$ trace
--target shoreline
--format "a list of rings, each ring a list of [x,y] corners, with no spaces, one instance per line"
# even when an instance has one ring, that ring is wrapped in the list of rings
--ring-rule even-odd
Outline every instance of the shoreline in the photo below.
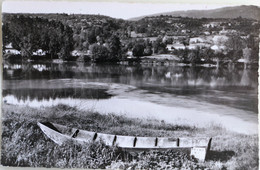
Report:
[[[82,56],[77,56],[75,59],[71,60],[65,60],[57,58],[58,59],[38,59],[22,60],[20,55],[17,56],[21,58],[15,59],[3,59],[4,62],[15,63],[29,63],[40,62],[56,64],[61,64],[69,62],[91,63],[92,64],[107,64],[105,63],[114,64],[126,65],[133,64],[152,64],[161,65],[159,64],[169,65],[186,66],[186,67],[190,66],[203,67],[211,67],[215,68],[224,67],[234,67],[234,66],[243,68],[245,64],[250,68],[258,68],[258,61],[254,61],[245,63],[244,61],[233,61],[225,59],[220,60],[216,61],[209,61],[211,62],[201,61],[197,63],[187,62],[185,62],[181,61],[180,57],[174,54],[167,53],[165,54],[156,54],[147,56],[143,56],[140,58],[135,57],[131,56],[131,58],[123,59],[112,61],[94,62],[90,60],[85,61],[83,60],[76,60]]]
[[[149,119],[153,119],[163,121],[167,122],[166,123],[200,127],[203,128],[213,125],[218,125],[230,131],[231,131],[243,134],[258,134],[258,129],[257,114],[251,113],[251,112],[233,108],[225,106],[220,106],[213,104],[207,103],[206,105],[199,102],[196,102],[190,99],[172,99],[171,103],[165,104],[160,104],[153,101],[136,99],[136,96],[133,96],[128,99],[123,96],[126,95],[130,95],[120,92],[121,95],[117,96],[116,92],[114,91],[115,96],[111,98],[106,100],[78,99],[56,99],[48,101],[44,101],[38,102],[37,100],[29,101],[21,103],[12,98],[7,99],[14,102],[9,104],[19,105],[22,107],[27,106],[35,108],[48,107],[54,107],[61,104],[76,108],[83,111],[88,111],[90,110],[104,115],[111,113],[120,116],[124,116],[128,118]],[[113,107],[118,104],[121,107]],[[193,106],[196,106],[196,109],[193,109]],[[174,107],[170,106],[174,103]]]
[[[131,117],[124,113],[120,114],[122,115],[111,112],[103,113],[93,109],[83,109],[79,107],[75,106],[71,106],[66,104],[60,103],[56,105],[52,106],[31,107],[27,105],[19,105],[3,103],[2,106],[2,115],[3,121],[11,116],[19,116],[16,118],[29,118],[29,120],[37,120],[35,121],[44,120],[46,121],[54,119],[55,121],[62,122],[62,120],[57,120],[63,117],[65,118],[64,124],[71,119],[67,116],[71,116],[77,120],[81,120],[81,117],[86,118],[89,114],[90,116],[97,115],[100,117],[117,117],[123,120],[124,118],[126,123],[129,121],[133,123],[136,121],[138,125],[143,123],[148,124],[156,124],[156,125],[160,124],[164,126],[174,126],[185,127],[193,131],[199,129],[204,131],[204,133],[211,127],[216,128],[228,134],[247,135],[252,136],[259,135],[256,133],[242,133],[230,130],[215,122],[209,122],[206,126],[202,126],[195,124],[188,124],[190,123],[180,121],[172,122],[162,119],[158,119],[155,117],[150,116],[150,117]],[[79,127],[84,129],[84,125]],[[191,133],[187,136],[192,135]],[[78,123],[74,125],[79,125]],[[73,121],[69,123],[73,123]],[[205,133],[209,135],[211,134]],[[177,119],[180,120],[182,119]],[[102,132],[104,131],[99,131]],[[201,133],[203,132],[198,132]]]
[[[214,125],[205,128],[201,128],[194,126],[190,126],[171,124],[153,119],[146,119],[130,118],[120,115],[109,114],[105,115],[95,112],[78,110],[77,108],[64,105],[60,105],[52,107],[31,108],[27,106],[20,106],[3,104],[2,121],[2,164],[5,166],[32,166],[36,163],[38,167],[59,167],[57,163],[64,158],[48,152],[48,158],[54,158],[49,165],[42,162],[46,158],[42,155],[42,151],[47,153],[50,149],[57,153],[63,153],[67,150],[71,150],[71,146],[78,147],[84,147],[71,144],[64,146],[58,146],[44,135],[36,125],[37,121],[49,121],[71,127],[99,132],[124,135],[174,137],[213,137],[210,153],[205,163],[199,163],[189,158],[181,159],[174,156],[170,162],[166,163],[167,166],[177,159],[181,160],[180,169],[188,165],[188,169],[195,165],[201,168],[217,169],[223,167],[228,169],[235,167],[239,169],[247,167],[254,169],[258,168],[258,143],[258,135],[246,135],[228,131],[220,126]],[[118,168],[118,163],[127,167],[131,166],[136,163],[144,168],[148,168],[146,164],[144,166],[142,160],[149,162],[146,158],[152,153],[156,155],[164,154],[168,155],[169,151],[156,153],[152,152],[137,156],[137,162],[133,160],[126,160],[122,158],[119,160],[112,157],[106,164],[107,167],[111,167]],[[81,158],[85,154],[80,154],[70,158],[68,162],[79,160],[76,167],[95,168],[83,163],[84,161],[91,161],[91,158],[83,161]],[[70,168],[75,167],[70,164],[66,164],[61,167]],[[100,154],[99,149],[95,150],[97,155]],[[160,159],[157,160],[155,165],[160,164]],[[99,168],[105,165],[100,165],[93,164]],[[103,148],[106,146],[97,145]],[[108,152],[114,152],[114,149]],[[30,162],[31,158],[35,160]],[[26,157],[21,157],[22,154]]]

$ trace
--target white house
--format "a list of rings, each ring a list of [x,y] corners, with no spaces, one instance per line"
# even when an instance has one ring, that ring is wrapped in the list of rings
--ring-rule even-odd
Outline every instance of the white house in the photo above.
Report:
[[[206,47],[210,47],[210,45],[205,43],[198,43],[194,44],[190,44],[189,46],[186,47],[189,49],[195,49],[199,47],[200,48]]]
[[[144,37],[142,33],[136,33],[135,31],[131,31],[130,35],[132,38],[143,37]]]
[[[21,52],[13,48],[12,43],[9,43],[9,44],[5,46],[5,51],[4,49],[5,54],[12,54],[19,55],[20,53]]]
[[[190,44],[197,43],[204,43],[205,41],[206,40],[200,37],[193,37],[195,38],[190,38],[189,44],[190,42]]]
[[[206,31],[205,33],[204,31],[204,35],[210,35],[210,32]]]
[[[208,28],[211,27],[215,27],[220,25],[220,22],[211,22],[207,24],[204,24],[203,26]]]
[[[127,51],[127,56],[133,56],[133,52],[130,50]]]
[[[223,35],[217,35],[212,38],[213,43],[218,45],[219,44],[223,44],[227,41],[228,41],[229,38],[227,36]]]
[[[185,46],[182,44],[168,44],[166,47],[168,51],[174,51],[174,49],[185,49]]]
[[[72,56],[78,56],[79,54],[77,50],[73,50],[71,53]]]
[[[34,53],[33,51],[33,55],[43,56],[46,55],[46,52],[41,49],[36,50]]]
[[[220,52],[226,50],[226,46],[222,45],[214,45],[210,47],[210,48],[216,52]]]

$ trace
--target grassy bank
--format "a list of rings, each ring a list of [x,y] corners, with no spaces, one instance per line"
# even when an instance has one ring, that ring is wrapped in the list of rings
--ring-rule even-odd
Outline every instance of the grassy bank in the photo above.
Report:
[[[76,168],[116,168],[125,169],[130,167],[147,169],[150,168],[167,168],[171,169],[175,168],[198,169],[258,169],[258,135],[243,135],[227,131],[219,126],[213,125],[203,128],[167,124],[163,121],[135,119],[118,116],[111,114],[103,115],[89,111],[83,111],[63,105],[47,108],[32,108],[20,106],[8,105],[4,104],[2,115],[2,143],[1,164],[8,166],[56,167]],[[36,125],[37,121],[49,121],[80,129],[84,129],[93,131],[100,132],[124,135],[149,136],[186,137],[209,136],[213,138],[211,150],[205,163],[200,163],[190,157],[186,152],[174,151],[170,150],[161,152],[153,151],[134,154],[125,152],[116,147],[108,147],[101,143],[91,143],[83,146],[70,143],[59,146],[46,137]]]

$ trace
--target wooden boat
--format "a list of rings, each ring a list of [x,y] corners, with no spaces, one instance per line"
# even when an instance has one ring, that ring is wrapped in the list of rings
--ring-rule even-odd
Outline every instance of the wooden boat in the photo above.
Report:
[[[112,146],[116,146],[128,150],[140,150],[138,151],[145,150],[159,150],[168,149],[187,148],[191,149],[191,156],[193,156],[199,160],[204,161],[207,153],[210,149],[211,142],[212,138],[178,138],[156,137],[145,137],[127,136],[98,133],[84,130],[80,130],[75,128],[71,128],[61,125],[53,123],[47,122],[38,122],[37,124],[46,136],[52,140],[59,145],[61,145],[71,140],[81,144],[85,144],[92,141],[103,141],[107,145]]]

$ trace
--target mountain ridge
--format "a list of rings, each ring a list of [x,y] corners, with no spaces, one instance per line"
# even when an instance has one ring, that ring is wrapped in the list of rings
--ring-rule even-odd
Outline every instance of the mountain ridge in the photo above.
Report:
[[[188,10],[168,12],[159,13],[148,15],[133,18],[127,19],[129,20],[136,21],[142,19],[146,17],[158,16],[163,15],[168,15],[176,17],[180,17],[199,18],[237,18],[239,17],[251,19],[260,20],[260,8],[259,6],[249,5],[251,6],[243,5],[242,5],[240,6],[226,7],[214,9],[206,10]]]

